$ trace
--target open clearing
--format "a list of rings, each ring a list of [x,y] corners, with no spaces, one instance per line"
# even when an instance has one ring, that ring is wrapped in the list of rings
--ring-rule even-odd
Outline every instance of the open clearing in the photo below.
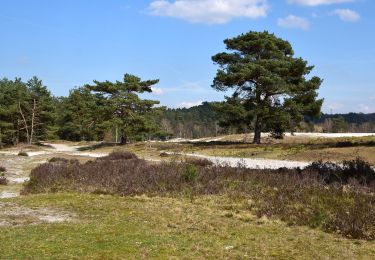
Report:
[[[275,169],[283,167],[289,168],[298,167],[303,168],[313,161],[339,161],[354,159],[359,156],[375,167],[375,137],[370,134],[323,134],[297,133],[296,136],[287,136],[284,140],[276,141],[265,137],[262,146],[239,142],[247,136],[241,135],[235,135],[204,139],[199,139],[194,142],[170,143],[163,142],[143,143],[137,143],[125,146],[103,146],[99,143],[82,143],[58,142],[46,143],[42,146],[24,147],[18,147],[0,151],[0,165],[7,168],[5,175],[9,181],[9,185],[0,187],[0,198],[8,198],[18,196],[23,183],[27,180],[31,169],[53,157],[75,158],[84,161],[105,156],[114,151],[128,150],[135,153],[141,158],[154,161],[168,160],[184,156],[192,156],[208,159],[217,164],[225,164],[235,166],[241,165],[248,168],[261,168]],[[170,154],[176,154],[171,158],[162,158],[158,155],[164,152]],[[28,153],[28,157],[16,156],[21,150]],[[344,147],[335,147],[341,143]],[[336,136],[347,136],[338,138]]]
[[[224,198],[216,197],[201,197],[193,202],[183,199],[136,197],[124,197],[97,195],[55,194],[20,197],[10,200],[24,207],[51,207],[76,214],[79,222],[43,223],[13,227],[1,227],[0,234],[2,257],[16,259],[53,258],[66,259],[76,258],[97,259],[136,259],[165,258],[200,259],[299,259],[373,259],[375,255],[375,243],[371,242],[344,239],[342,237],[303,227],[290,227],[278,221],[257,218],[244,211]]]
[[[54,194],[18,196],[24,181],[27,181],[31,169],[53,157],[76,158],[83,162],[96,157],[104,156],[113,151],[128,150],[136,153],[139,157],[155,161],[179,159],[178,155],[163,158],[159,156],[161,152],[176,153],[183,153],[187,156],[196,156],[210,159],[218,163],[228,163],[235,167],[239,163],[244,163],[251,168],[303,167],[310,161],[321,158],[330,159],[329,154],[334,154],[331,159],[346,158],[353,158],[360,153],[375,166],[375,148],[371,145],[375,137],[313,138],[302,136],[288,137],[283,141],[278,141],[257,146],[251,144],[225,143],[225,139],[243,138],[243,136],[228,136],[218,140],[200,140],[194,143],[137,143],[123,147],[102,145],[97,147],[97,143],[78,144],[74,143],[49,143],[42,147],[14,148],[0,152],[0,165],[7,167],[6,177],[10,180],[8,186],[0,186],[0,224],[1,258],[8,259],[72,258],[109,259],[137,258],[144,259],[154,258],[213,259],[337,259],[375,259],[375,241],[352,240],[306,227],[289,226],[280,221],[264,218],[259,219],[229,198],[218,196],[200,196],[192,200],[186,198],[134,197],[123,197],[104,195]],[[331,147],[330,142],[350,142],[350,147]],[[16,156],[21,149],[29,153],[28,157]],[[91,145],[91,149],[76,150]]]

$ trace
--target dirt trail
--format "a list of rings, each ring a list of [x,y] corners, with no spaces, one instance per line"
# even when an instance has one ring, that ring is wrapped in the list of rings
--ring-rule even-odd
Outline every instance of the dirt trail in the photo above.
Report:
[[[53,153],[69,155],[74,156],[79,156],[96,158],[103,157],[108,155],[108,153],[85,152],[79,151],[79,149],[85,146],[74,146],[63,144],[57,144],[43,143],[46,145],[51,146],[54,150],[51,152]]]
[[[211,161],[217,165],[227,165],[233,167],[242,166],[251,169],[268,169],[291,168],[304,168],[310,164],[310,162],[291,161],[281,160],[264,159],[260,158],[256,159],[247,158],[225,157],[209,156],[200,154],[192,153],[178,153],[178,155],[188,156],[193,157],[202,158]],[[176,153],[166,152],[172,155]]]
[[[7,168],[6,177],[9,181],[9,184],[5,186],[0,186],[0,198],[8,198],[18,196],[24,182],[29,180],[29,174],[32,168],[36,167],[37,165],[45,162],[50,158],[56,156],[78,156],[96,158],[105,156],[109,153],[88,152],[80,151],[78,149],[84,146],[72,145],[61,143],[44,143],[45,147],[41,150],[35,151],[27,151],[28,157],[17,156],[20,150],[14,149],[6,151],[0,151],[0,165],[1,165]],[[279,160],[259,159],[208,156],[199,154],[183,154],[181,155],[192,156],[207,159],[219,165],[229,165],[233,167],[240,165],[247,168],[276,169],[284,167],[287,168],[294,168],[298,167],[303,168],[309,164],[308,162],[288,161]]]
[[[13,226],[46,223],[58,223],[68,221],[72,221],[74,218],[74,214],[67,212],[61,212],[58,210],[40,207],[41,208],[27,208],[14,203],[7,202],[7,199],[19,196],[24,182],[29,180],[29,175],[32,169],[38,165],[46,162],[50,157],[67,155],[74,156],[97,157],[104,156],[108,154],[89,153],[77,151],[80,146],[75,146],[64,144],[49,144],[45,143],[46,147],[41,150],[35,151],[26,151],[29,156],[18,156],[18,153],[22,150],[13,149],[2,151],[0,151],[0,165],[6,168],[5,176],[8,181],[8,185],[0,185],[0,228],[6,226]]]
[[[64,144],[57,144],[43,143],[47,146],[43,150],[37,151],[26,151],[29,156],[17,156],[21,149],[16,149],[0,151],[0,166],[4,166],[7,170],[6,171],[5,176],[9,182],[7,186],[0,186],[0,198],[10,198],[19,196],[22,185],[24,182],[29,180],[29,174],[32,168],[36,167],[39,164],[46,162],[50,158],[54,156],[61,156],[65,155],[74,156],[93,157],[94,158],[106,156],[106,153],[82,152],[77,149],[83,146],[75,146]]]

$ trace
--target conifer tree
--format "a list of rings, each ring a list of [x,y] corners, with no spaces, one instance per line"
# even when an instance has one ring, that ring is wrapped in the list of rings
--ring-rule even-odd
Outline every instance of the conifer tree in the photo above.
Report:
[[[289,42],[279,38],[267,32],[250,32],[231,39],[227,39],[223,42],[227,45],[228,52],[219,53],[212,57],[213,61],[220,66],[212,85],[215,90],[223,91],[234,90],[233,98],[240,99],[243,107],[253,115],[247,116],[248,120],[247,124],[254,129],[254,143],[261,143],[261,131],[270,129],[278,135],[287,129],[296,128],[306,115],[313,116],[319,116],[323,100],[317,98],[317,91],[323,81],[317,77],[305,78],[312,70],[314,66],[309,66],[307,62],[301,58],[295,58],[292,47]]]
[[[118,81],[114,82],[106,81],[104,82],[94,81],[94,85],[86,85],[86,88],[93,92],[102,94],[106,101],[107,114],[110,123],[118,129],[120,144],[126,144],[130,136],[138,134],[147,130],[147,119],[145,115],[150,112],[153,106],[160,103],[157,101],[140,99],[138,94],[146,92],[152,92],[151,87],[159,82],[159,80],[152,80],[142,81],[139,77],[125,73],[123,81]]]

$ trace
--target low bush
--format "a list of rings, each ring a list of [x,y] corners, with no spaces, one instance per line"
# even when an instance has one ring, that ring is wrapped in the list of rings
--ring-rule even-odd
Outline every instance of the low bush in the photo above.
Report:
[[[0,185],[7,185],[8,183],[8,182],[5,176],[1,176],[0,174]]]
[[[169,157],[170,155],[169,154],[165,152],[161,152],[159,156],[162,157]]]
[[[185,165],[185,168],[182,174],[183,177],[185,181],[190,182],[195,181],[199,173],[199,171],[197,167],[194,165],[189,163]]]
[[[207,159],[201,158],[200,158],[189,157],[185,159],[185,163],[186,163],[201,167],[205,167],[212,166],[213,164],[213,162]]]
[[[0,166],[0,173],[6,172],[6,168],[2,166]]]
[[[293,225],[307,225],[313,228],[320,228],[329,232],[335,232],[351,238],[375,239],[375,198],[371,193],[375,192],[374,184],[371,177],[373,173],[367,168],[367,164],[359,161],[346,162],[341,165],[316,163],[305,169],[287,169],[283,168],[275,170],[247,169],[243,167],[236,167],[196,164],[189,162],[174,162],[150,163],[132,156],[112,155],[83,164],[70,162],[58,163],[47,163],[39,166],[31,172],[30,180],[21,193],[63,192],[70,191],[95,193],[99,194],[136,195],[146,194],[150,196],[187,196],[191,198],[200,195],[224,195],[243,207],[255,213],[259,216],[275,217]],[[363,169],[365,173],[360,174]]]
[[[123,160],[138,159],[138,158],[134,153],[128,152],[113,152],[107,156],[99,158],[98,160],[110,160],[108,161],[115,160]]]
[[[20,151],[18,154],[18,156],[22,156],[26,157],[30,156],[26,153],[28,152]]]
[[[47,161],[52,163],[55,162],[57,162],[65,163],[69,162],[69,160],[65,158],[57,157],[53,157]]]
[[[305,169],[319,173],[318,174],[320,179],[328,184],[335,183],[347,184],[352,181],[355,181],[362,185],[370,185],[374,183],[375,179],[375,172],[372,168],[370,164],[366,162],[359,158],[349,161],[345,161],[340,165],[335,163],[329,162],[324,162],[320,161],[318,162],[314,162]]]

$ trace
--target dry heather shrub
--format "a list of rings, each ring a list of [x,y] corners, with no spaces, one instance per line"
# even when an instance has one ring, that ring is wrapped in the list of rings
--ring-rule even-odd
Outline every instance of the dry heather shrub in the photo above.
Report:
[[[138,159],[138,158],[134,153],[128,152],[113,152],[107,156],[99,158],[99,160],[125,160],[134,159]]]
[[[0,185],[7,185],[8,183],[8,182],[6,178],[7,177],[1,176],[0,177]]]
[[[27,152],[21,151],[18,153],[18,156],[28,157],[29,156]]]
[[[65,158],[57,157],[53,157],[47,161],[51,163],[56,162],[66,163],[70,161],[69,160]]]
[[[212,166],[213,164],[213,162],[207,159],[201,158],[200,158],[189,157],[185,159],[185,163],[186,163],[201,167],[205,167]]]
[[[116,153],[103,158],[83,164],[77,162],[47,163],[39,166],[32,171],[30,181],[23,190],[23,194],[32,193],[69,191],[126,195],[173,196],[225,195],[235,201],[246,201],[250,200],[254,202],[249,208],[259,216],[276,217],[288,223],[296,225],[307,225],[314,228],[320,228],[329,232],[335,232],[351,238],[375,239],[375,197],[370,194],[375,192],[374,184],[371,180],[373,172],[367,172],[360,174],[361,169],[368,170],[367,166],[361,162],[346,163],[342,166],[330,164],[327,172],[324,165],[315,164],[307,169],[252,170],[241,167],[232,167],[212,165],[208,167],[204,163],[170,162],[165,162],[158,164],[147,162],[127,153]],[[347,177],[347,172],[351,172],[351,177]],[[337,180],[331,176],[338,176]]]

